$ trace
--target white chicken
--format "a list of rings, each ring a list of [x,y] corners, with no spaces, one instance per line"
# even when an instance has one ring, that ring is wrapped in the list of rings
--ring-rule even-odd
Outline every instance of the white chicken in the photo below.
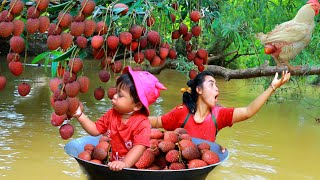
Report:
[[[306,5],[302,6],[299,10],[295,17],[291,20],[278,25],[271,31],[266,34],[262,33],[255,34],[256,36],[265,46],[265,53],[271,55],[277,64],[277,66],[285,65],[291,70],[296,70],[301,68],[298,66],[295,67],[289,64],[290,60],[295,58],[310,42],[315,26],[314,17],[319,13],[320,5],[317,0],[309,0]]]

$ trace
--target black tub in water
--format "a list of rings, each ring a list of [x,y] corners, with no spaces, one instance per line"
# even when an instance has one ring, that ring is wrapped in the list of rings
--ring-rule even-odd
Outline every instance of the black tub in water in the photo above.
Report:
[[[78,158],[78,154],[82,152],[86,144],[90,144],[97,145],[99,141],[100,137],[86,136],[71,141],[66,144],[64,148],[66,153],[71,156],[75,158],[81,167],[87,175],[89,179],[96,180],[104,179],[105,180],[204,180],[211,171],[217,166],[227,159],[228,159],[229,155],[227,150],[223,153],[221,153],[220,147],[217,143],[213,143],[208,141],[196,138],[193,138],[192,141],[197,144],[202,142],[206,142],[210,144],[211,150],[217,153],[220,159],[220,162],[215,164],[199,168],[179,170],[146,170],[130,168],[126,168],[121,171],[112,171],[105,165],[97,164],[87,161]]]

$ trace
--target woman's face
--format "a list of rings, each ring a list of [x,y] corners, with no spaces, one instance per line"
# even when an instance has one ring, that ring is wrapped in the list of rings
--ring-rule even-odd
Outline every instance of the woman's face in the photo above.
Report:
[[[113,108],[120,113],[124,114],[125,113],[129,113],[133,111],[136,104],[133,99],[131,95],[130,96],[130,92],[129,88],[122,87],[121,90],[118,86],[116,94],[113,96],[112,103]]]
[[[205,75],[205,80],[203,83],[202,88],[200,87],[198,88],[198,92],[199,96],[207,105],[211,107],[215,106],[216,102],[217,102],[217,98],[219,94],[219,90],[217,86],[216,85],[216,80],[211,76],[207,75],[206,77]]]

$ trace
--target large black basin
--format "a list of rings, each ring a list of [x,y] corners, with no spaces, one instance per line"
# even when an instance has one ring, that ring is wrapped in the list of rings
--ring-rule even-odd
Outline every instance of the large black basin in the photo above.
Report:
[[[64,148],[66,153],[71,156],[75,158],[88,177],[88,179],[97,180],[103,179],[106,180],[204,180],[207,176],[213,169],[224,161],[228,159],[229,155],[227,150],[223,153],[221,153],[220,147],[218,144],[197,138],[193,138],[193,142],[197,144],[204,141],[211,145],[211,150],[217,153],[221,161],[218,163],[203,167],[199,168],[179,170],[145,170],[130,168],[126,168],[121,171],[112,171],[105,165],[97,164],[87,161],[78,158],[78,154],[83,151],[85,145],[90,144],[97,145],[100,137],[86,136],[71,141],[66,144]]]

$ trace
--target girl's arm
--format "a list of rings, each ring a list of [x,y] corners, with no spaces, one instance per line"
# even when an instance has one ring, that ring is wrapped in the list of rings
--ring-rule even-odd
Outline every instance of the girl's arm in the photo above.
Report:
[[[148,118],[153,129],[154,128],[162,128],[163,127],[161,119],[161,116],[149,116]]]
[[[74,115],[72,116],[76,118],[77,118],[78,121],[86,132],[91,135],[93,136],[97,136],[101,134],[100,133],[97,129],[96,126],[96,124],[87,117],[82,111],[80,107],[81,106],[79,106]]]
[[[274,78],[270,86],[259,96],[254,100],[246,107],[239,108],[235,108],[233,115],[232,124],[243,121],[251,117],[257,113],[262,107],[274,91],[281,86],[287,82],[290,78],[290,72],[286,71],[285,74],[283,70],[281,79],[278,79],[278,73],[276,73]]]
[[[133,166],[139,159],[142,155],[143,153],[146,149],[146,147],[142,145],[135,145],[126,155],[124,159],[121,161],[115,161],[108,163],[109,168],[114,171],[119,171],[123,169],[124,168],[129,168]]]

